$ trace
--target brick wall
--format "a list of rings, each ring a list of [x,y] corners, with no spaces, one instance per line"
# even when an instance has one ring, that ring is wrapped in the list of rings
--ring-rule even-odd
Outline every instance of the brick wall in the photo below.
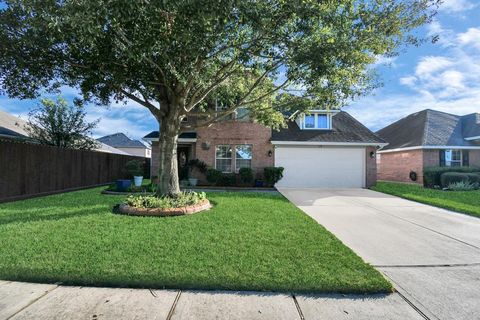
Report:
[[[469,165],[472,166],[480,167],[480,150],[470,150],[469,153]]]
[[[377,166],[376,159],[374,156],[373,159],[370,155],[371,152],[376,152],[376,147],[367,147],[366,150],[366,187],[369,188],[375,185],[377,180]]]
[[[230,122],[219,122],[208,128],[199,128],[197,131],[196,157],[207,163],[208,166],[215,167],[215,145],[231,145],[233,148],[235,145],[252,144],[252,168],[257,176],[263,174],[263,167],[274,166],[274,150],[273,146],[270,142],[271,134],[271,130],[258,123],[229,121]],[[269,151],[272,151],[272,156],[267,155]],[[234,153],[232,156],[234,162]]]
[[[416,183],[423,184],[423,167],[424,161],[423,150],[408,150],[410,151],[405,151],[382,153],[377,155],[377,165],[378,175],[377,173],[378,180],[405,182],[414,182],[409,177],[410,171],[416,171],[418,178]]]
[[[429,150],[431,149],[425,149],[427,150],[423,150],[423,163],[424,167],[440,166],[438,165],[440,165],[439,150],[440,149]]]

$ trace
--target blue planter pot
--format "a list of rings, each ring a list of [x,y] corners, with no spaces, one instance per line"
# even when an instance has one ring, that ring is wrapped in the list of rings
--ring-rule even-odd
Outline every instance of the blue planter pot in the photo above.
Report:
[[[127,191],[127,190],[131,185],[131,180],[117,180],[116,183],[116,187],[117,191],[123,192],[121,191]]]

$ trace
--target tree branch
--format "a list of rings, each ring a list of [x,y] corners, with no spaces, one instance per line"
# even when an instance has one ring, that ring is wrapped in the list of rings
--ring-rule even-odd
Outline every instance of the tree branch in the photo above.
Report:
[[[139,98],[135,95],[123,89],[119,89],[121,90],[119,91],[127,97],[145,107],[153,114],[158,121],[160,121],[161,117],[165,114],[164,113],[161,109],[157,108],[147,100],[143,94],[141,95],[144,97],[145,101]]]

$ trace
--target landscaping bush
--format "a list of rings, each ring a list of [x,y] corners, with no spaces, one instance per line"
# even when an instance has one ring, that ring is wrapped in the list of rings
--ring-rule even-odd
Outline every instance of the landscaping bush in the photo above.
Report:
[[[217,185],[222,186],[232,186],[236,184],[236,175],[233,173],[221,173],[219,178],[217,182]]]
[[[253,174],[253,170],[250,168],[240,168],[239,170],[239,174],[241,182],[244,183],[250,183],[250,185],[253,181],[254,176]]]
[[[190,169],[197,168],[200,173],[205,174],[207,171],[207,165],[204,161],[197,159],[193,159],[189,161],[188,161],[187,165]]]
[[[142,161],[136,160],[130,160],[125,164],[124,169],[125,174],[127,174],[129,178],[131,178],[135,176],[143,176],[144,170]]]
[[[471,173],[480,172],[480,168],[476,167],[428,167],[424,169],[424,186],[431,188],[442,185],[441,182],[441,176],[443,173],[452,172]]]
[[[213,168],[210,168],[206,170],[206,177],[207,181],[211,184],[216,184],[219,180],[222,174],[222,172],[218,170]]]
[[[279,181],[280,181],[283,176],[284,167],[267,167],[265,168],[264,169],[264,175],[266,183],[270,186],[272,186],[278,182]]]
[[[451,183],[448,185],[448,189],[454,191],[470,191],[478,189],[478,183],[473,183],[462,181],[457,182]]]
[[[141,208],[162,208],[160,209],[176,208],[195,205],[202,201],[206,199],[206,194],[203,192],[196,193],[198,192],[189,191],[191,192],[182,192],[175,196],[164,196],[160,197],[149,195],[132,195],[128,196],[126,200],[126,204],[132,207]]]
[[[448,187],[452,184],[460,182],[468,183],[473,184],[478,184],[480,181],[480,177],[479,175],[474,173],[452,172],[446,172],[441,175],[440,183],[443,188]]]

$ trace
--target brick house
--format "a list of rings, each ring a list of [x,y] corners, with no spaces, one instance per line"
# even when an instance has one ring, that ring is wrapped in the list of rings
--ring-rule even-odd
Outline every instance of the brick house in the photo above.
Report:
[[[198,159],[204,161],[208,166],[224,172],[236,172],[243,167],[252,168],[256,178],[262,178],[264,167],[279,166],[284,167],[284,178],[276,185],[283,187],[368,187],[376,183],[376,169],[375,154],[377,149],[386,143],[344,111],[311,110],[310,114],[298,114],[290,119],[286,128],[275,131],[251,120],[246,116],[220,121],[206,128],[199,128],[195,130],[186,130],[179,135],[177,153],[180,168],[189,159]],[[152,143],[152,176],[158,171],[159,131],[153,131],[143,138]],[[204,176],[198,176],[200,185],[206,183]],[[193,119],[186,119],[185,128],[190,123]]]
[[[379,180],[406,182],[423,184],[423,171],[425,167],[438,166],[480,166],[480,114],[476,113],[460,116],[428,109],[410,115],[378,131],[377,134],[389,144],[378,151],[377,162]]]

